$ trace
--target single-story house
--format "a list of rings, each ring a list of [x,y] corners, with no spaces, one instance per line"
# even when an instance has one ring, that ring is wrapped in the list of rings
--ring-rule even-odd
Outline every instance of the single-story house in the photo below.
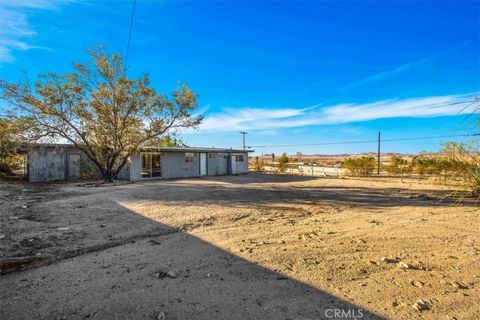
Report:
[[[178,178],[223,175],[234,175],[248,172],[248,153],[252,150],[243,150],[212,148],[182,147],[146,147],[141,149],[139,153],[131,156],[129,161],[118,174],[118,179],[137,181],[144,179],[161,178]],[[27,179],[32,182],[59,181],[66,181],[99,176],[98,170],[82,151],[70,144],[36,144],[25,148],[27,168]]]

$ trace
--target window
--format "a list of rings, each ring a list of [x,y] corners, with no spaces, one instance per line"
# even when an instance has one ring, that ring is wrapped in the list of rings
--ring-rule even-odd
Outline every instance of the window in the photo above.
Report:
[[[194,161],[194,157],[197,155],[194,153],[185,153],[185,162],[192,162]]]
[[[243,162],[243,155],[235,155],[236,162]]]
[[[220,158],[224,158],[225,160],[228,156],[228,154],[224,153],[219,153],[218,156]]]
[[[157,177],[161,177],[161,155],[157,153],[142,153],[141,156],[141,177],[144,178]]]
[[[161,177],[161,159],[160,154],[152,154],[151,174],[151,177]]]
[[[217,158],[217,154],[215,153],[209,153],[208,156],[209,159],[216,159]]]

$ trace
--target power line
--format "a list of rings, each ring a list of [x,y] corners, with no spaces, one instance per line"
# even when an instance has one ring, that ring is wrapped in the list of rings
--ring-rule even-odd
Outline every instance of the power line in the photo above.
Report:
[[[279,147],[302,146],[314,146],[329,145],[352,144],[357,144],[377,142],[379,140],[358,140],[356,141],[348,141],[334,142],[318,143],[296,144],[287,144],[267,145],[263,145],[245,146],[248,148],[252,148]],[[441,136],[419,137],[406,138],[392,139],[382,139],[382,141],[392,142],[395,141],[403,141],[416,140],[433,139],[455,137],[476,136],[480,136],[480,133],[476,133],[474,134],[465,134],[455,135]],[[431,109],[447,107],[452,105],[469,104],[463,108],[458,112],[460,113],[477,102],[480,103],[480,97],[473,97],[472,100],[458,101],[442,105],[428,107]],[[480,106],[477,106],[474,112],[480,110]],[[422,107],[426,107],[429,105],[425,105]],[[420,108],[421,106],[417,106]]]
[[[468,105],[459,111],[459,113],[463,111],[470,106],[476,102],[480,102],[480,97],[474,97],[472,100],[460,101],[450,103],[442,105],[436,106],[432,106],[428,108],[433,109],[442,108],[455,105],[457,105],[469,103]]]
[[[357,144],[378,142],[378,140],[358,140],[356,141],[347,141],[331,142],[319,143],[297,144],[288,144],[266,145],[261,145],[247,146],[247,148],[255,148],[278,147],[286,147],[309,146],[333,145],[350,144]],[[476,136],[480,136],[480,133],[471,133],[469,134],[448,135],[440,136],[434,136],[414,137],[406,138],[386,139],[382,139],[382,142],[409,141],[416,140],[439,139],[444,138],[461,137]]]
[[[130,24],[129,28],[127,44],[125,56],[124,65],[124,71],[126,74],[126,70],[129,52],[130,45],[132,32],[133,26],[134,17],[136,6],[136,0],[133,0],[133,4],[131,13]]]
[[[463,107],[460,111],[456,112],[459,114],[461,113],[472,105],[477,102],[480,102],[480,98],[479,97],[475,97],[475,99],[468,104],[469,105]],[[476,107],[476,110],[475,108],[474,112],[476,111],[478,107]]]
[[[480,136],[480,133],[471,133],[473,134],[468,134],[450,135],[440,136],[420,137],[405,138],[391,139],[384,139],[381,141],[403,141],[420,140],[445,138],[456,137],[478,136]]]

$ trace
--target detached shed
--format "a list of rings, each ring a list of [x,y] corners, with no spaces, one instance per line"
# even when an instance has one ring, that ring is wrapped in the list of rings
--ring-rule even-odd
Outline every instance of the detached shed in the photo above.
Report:
[[[144,179],[161,178],[167,179],[172,178],[180,178],[206,176],[243,174],[248,172],[248,153],[254,151],[213,148],[169,147],[149,148],[141,148],[141,152],[131,157],[129,162],[118,175],[118,179],[137,181]],[[27,149],[27,172],[28,180],[32,182],[49,181],[62,181],[75,180],[95,176],[99,176],[98,171],[85,154],[72,145],[66,144],[36,144]]]

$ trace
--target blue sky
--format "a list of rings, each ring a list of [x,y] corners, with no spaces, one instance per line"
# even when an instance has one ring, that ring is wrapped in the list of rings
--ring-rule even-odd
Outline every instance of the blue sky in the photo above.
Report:
[[[466,133],[476,130],[476,117],[466,117],[469,108],[459,115],[460,105],[432,108],[470,99],[480,93],[480,2],[413,1],[299,2],[257,2],[217,1],[203,2],[137,0],[129,59],[129,75],[135,76],[142,72],[150,72],[153,84],[158,91],[168,93],[182,80],[199,94],[199,109],[206,117],[199,131],[183,133],[182,137],[191,146],[241,147],[241,130],[248,131],[248,145],[302,144],[352,140],[372,140],[380,129],[385,139]],[[71,61],[86,61],[85,49],[95,44],[106,44],[109,50],[124,53],[126,47],[132,1],[54,0],[16,0],[10,4],[0,1],[0,78],[15,81],[24,69],[31,78],[45,71],[63,72],[71,70]],[[257,152],[350,153],[376,151],[374,144],[296,147],[278,147],[256,148]],[[384,143],[384,151],[409,153],[436,149],[448,139]]]

